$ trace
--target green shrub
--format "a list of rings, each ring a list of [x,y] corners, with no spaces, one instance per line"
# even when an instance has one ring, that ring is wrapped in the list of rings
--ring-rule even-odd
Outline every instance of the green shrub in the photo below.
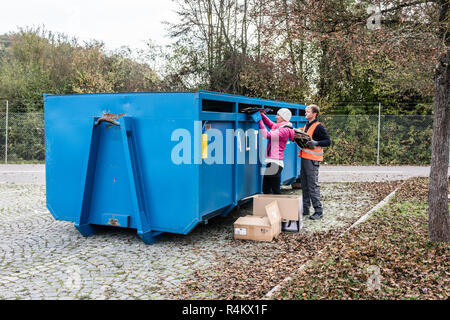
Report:
[[[320,120],[326,128],[330,136],[332,142],[331,146],[325,149],[324,161],[329,164],[352,165],[368,165],[377,163],[378,117],[373,115],[323,115]],[[380,116],[380,164],[403,164],[426,165],[430,164],[431,154],[432,124],[432,116],[415,116],[404,115],[400,116]]]

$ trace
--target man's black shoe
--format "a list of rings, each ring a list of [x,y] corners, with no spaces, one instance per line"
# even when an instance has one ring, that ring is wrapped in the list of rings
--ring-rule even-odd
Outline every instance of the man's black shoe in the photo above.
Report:
[[[313,215],[308,219],[314,220],[318,220],[322,218],[322,213],[314,213],[314,215]]]
[[[303,211],[303,216],[309,216],[309,212]]]

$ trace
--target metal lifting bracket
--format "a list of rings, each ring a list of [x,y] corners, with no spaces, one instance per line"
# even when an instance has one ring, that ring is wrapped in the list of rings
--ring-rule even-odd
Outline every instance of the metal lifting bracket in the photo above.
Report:
[[[137,155],[133,121],[133,117],[124,117],[124,113],[117,115],[104,112],[103,117],[94,117],[90,137],[90,145],[88,159],[84,169],[83,186],[83,195],[80,215],[76,218],[75,226],[83,236],[88,236],[96,233],[98,227],[89,223],[89,213],[94,181],[98,147],[100,142],[99,136],[99,131],[101,128],[97,126],[103,121],[116,125],[120,127],[125,161],[125,169],[127,172],[130,189],[130,193],[134,217],[136,222],[138,235],[146,244],[150,244],[156,241],[161,232],[152,232],[150,224],[150,220],[146,213],[141,172]]]

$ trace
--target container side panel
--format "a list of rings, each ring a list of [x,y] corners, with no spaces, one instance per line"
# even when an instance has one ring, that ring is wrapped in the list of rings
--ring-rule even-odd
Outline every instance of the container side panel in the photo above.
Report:
[[[186,227],[198,220],[198,213],[196,205],[198,201],[196,197],[195,190],[199,182],[195,177],[195,173],[199,166],[194,163],[193,154],[194,130],[194,121],[190,119],[165,120],[144,118],[140,118],[134,123],[139,133],[138,142],[141,159],[143,180],[146,193],[146,204],[153,230],[164,231],[176,233],[187,233]]]
[[[93,117],[94,113],[85,116],[86,120],[80,113],[85,113],[80,110],[80,103],[74,99],[68,99],[52,97],[47,97],[45,104],[45,136],[46,178],[46,189],[47,205],[50,211],[55,218],[60,220],[75,221],[75,218],[80,214],[82,195],[82,168],[84,168],[89,156]]]
[[[245,159],[245,163],[237,163],[237,180],[238,178],[237,188],[238,200],[252,195],[262,191],[262,177],[259,177],[261,164],[259,154],[260,143],[259,134],[259,126],[253,122],[239,122],[239,126],[244,132],[242,139],[237,139],[238,146],[237,150],[238,154],[242,151],[244,154],[242,158],[238,155],[238,159]],[[268,143],[261,140],[263,148]]]
[[[233,145],[227,144],[226,139],[227,130],[233,130],[233,122],[218,122],[210,121],[206,123],[212,128],[203,132],[208,135],[209,141],[207,151],[207,158],[202,159],[202,164],[200,168],[200,216],[213,212],[221,208],[231,205],[233,202],[233,172],[232,168],[233,164],[229,160],[227,165],[227,154],[232,154]]]

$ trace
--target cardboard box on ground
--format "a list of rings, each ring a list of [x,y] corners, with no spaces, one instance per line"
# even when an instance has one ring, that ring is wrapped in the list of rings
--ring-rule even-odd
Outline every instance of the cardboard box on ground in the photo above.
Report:
[[[288,231],[296,230],[297,233],[302,227],[302,214],[303,212],[302,197],[295,195],[277,195],[262,194],[253,196],[253,215],[249,215],[244,217],[240,217],[234,224],[234,239],[241,239],[271,241],[278,236],[281,231],[282,221],[284,227],[295,223],[296,228]],[[278,222],[276,216],[278,212],[280,218]],[[274,215],[271,222],[269,218],[271,214]]]
[[[258,194],[253,197],[253,215],[265,216],[264,206],[269,203],[273,201],[277,201],[282,219],[283,227],[282,231],[298,232],[302,229],[303,225],[303,209],[302,196],[296,195],[286,195],[264,194]],[[296,228],[289,228],[290,225],[294,226]]]
[[[237,219],[234,224],[234,238],[237,239],[254,240],[267,241],[271,241],[281,233],[281,215],[278,206],[277,201],[273,201],[265,206],[266,216],[262,216],[248,215]]]

